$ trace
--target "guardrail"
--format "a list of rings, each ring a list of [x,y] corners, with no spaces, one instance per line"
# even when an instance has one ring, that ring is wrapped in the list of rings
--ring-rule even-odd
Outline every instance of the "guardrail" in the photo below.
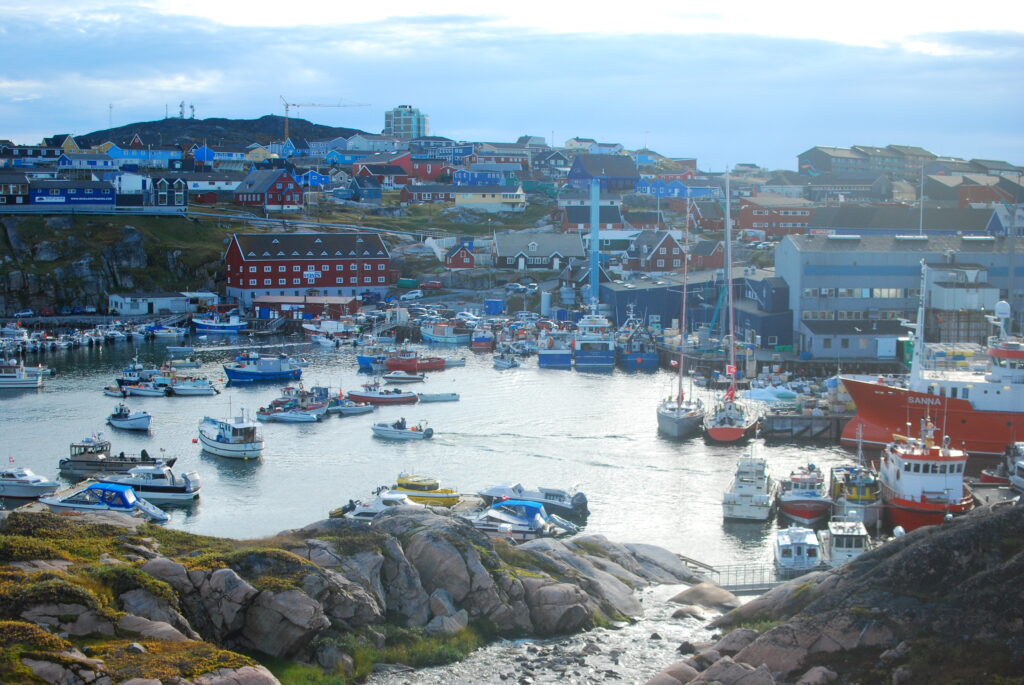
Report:
[[[723,588],[735,594],[761,594],[784,582],[778,578],[774,566],[770,564],[753,564],[751,565],[732,565],[720,566],[708,572],[710,579]]]

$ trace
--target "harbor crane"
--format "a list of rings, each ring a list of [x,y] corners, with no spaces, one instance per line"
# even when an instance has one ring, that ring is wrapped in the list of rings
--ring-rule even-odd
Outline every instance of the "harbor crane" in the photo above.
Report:
[[[364,103],[344,103],[340,101],[336,104],[304,103],[289,103],[283,96],[279,96],[284,105],[285,114],[284,115],[284,140],[288,140],[289,136],[289,118],[290,108],[313,107],[326,107],[330,108],[345,107],[365,107],[371,105]]]

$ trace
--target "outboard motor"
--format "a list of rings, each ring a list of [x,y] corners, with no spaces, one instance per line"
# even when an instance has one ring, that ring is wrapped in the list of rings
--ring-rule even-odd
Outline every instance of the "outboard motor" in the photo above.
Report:
[[[571,507],[578,515],[589,515],[588,500],[585,494],[581,492],[576,492],[571,499]]]

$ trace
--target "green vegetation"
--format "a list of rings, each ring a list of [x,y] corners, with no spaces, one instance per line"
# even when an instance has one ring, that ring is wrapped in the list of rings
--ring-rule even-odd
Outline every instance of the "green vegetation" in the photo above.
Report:
[[[203,642],[178,642],[148,641],[140,644],[147,650],[143,653],[130,652],[127,648],[132,640],[114,640],[92,645],[93,656],[102,659],[116,683],[133,678],[152,678],[166,680],[180,677],[188,679],[224,668],[232,669],[257,665],[253,659]]]
[[[738,621],[730,626],[730,628],[746,628],[754,630],[762,634],[767,632],[781,625],[781,621],[762,617],[754,616]]]
[[[87,568],[86,573],[108,589],[113,597],[118,597],[122,594],[137,589],[142,589],[154,596],[169,602],[173,606],[177,606],[177,596],[171,586],[134,566],[114,565],[106,565]]]
[[[47,540],[42,540],[27,536],[19,535],[0,535],[0,562],[22,561],[43,559],[50,560],[69,560],[69,555]]]
[[[12,621],[0,620],[0,682],[17,683],[39,683],[44,682],[33,675],[30,669],[21,663],[21,657],[30,657],[64,651],[71,647],[70,643],[32,624],[21,621]]]

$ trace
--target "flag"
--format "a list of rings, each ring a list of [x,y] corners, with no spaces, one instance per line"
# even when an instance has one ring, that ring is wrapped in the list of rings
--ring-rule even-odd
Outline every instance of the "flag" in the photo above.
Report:
[[[726,392],[724,398],[728,402],[732,402],[735,398],[735,386],[730,385],[730,386]]]
[[[737,373],[737,367],[733,365],[726,365],[726,375],[735,377]]]

